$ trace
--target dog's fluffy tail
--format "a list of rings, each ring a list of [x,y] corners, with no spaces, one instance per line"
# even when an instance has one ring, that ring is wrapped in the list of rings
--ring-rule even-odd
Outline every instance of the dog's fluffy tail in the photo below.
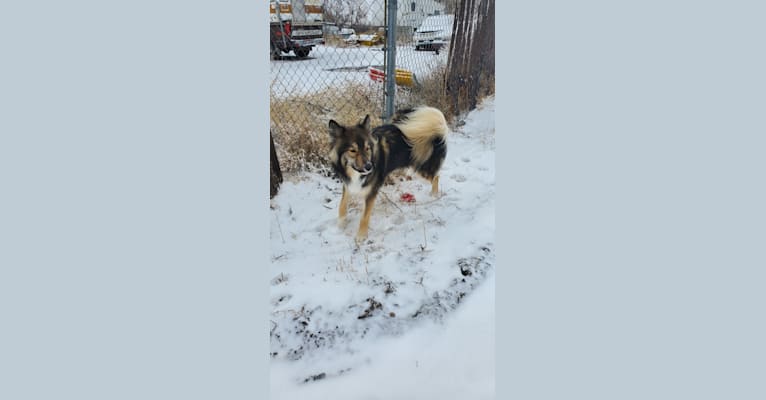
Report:
[[[448,131],[446,119],[441,111],[432,107],[423,106],[411,110],[407,110],[397,115],[394,125],[398,127],[403,133],[412,148],[412,158],[413,162],[419,165],[425,163],[432,154],[434,145],[434,140],[443,140]]]

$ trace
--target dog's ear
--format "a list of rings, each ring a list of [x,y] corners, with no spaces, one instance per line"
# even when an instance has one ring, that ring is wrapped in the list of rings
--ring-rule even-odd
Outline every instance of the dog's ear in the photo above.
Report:
[[[365,116],[365,117],[359,124],[359,126],[363,128],[367,131],[369,132],[370,128],[370,118],[369,114]]]
[[[344,132],[344,128],[334,120],[330,120],[329,123],[329,133],[332,138],[337,138],[341,136]]]

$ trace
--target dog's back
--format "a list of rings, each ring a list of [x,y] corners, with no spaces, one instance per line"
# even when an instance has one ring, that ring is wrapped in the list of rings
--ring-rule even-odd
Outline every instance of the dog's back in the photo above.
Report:
[[[385,175],[396,169],[411,166],[420,174],[429,180],[437,176],[447,152],[445,137],[448,131],[447,122],[440,110],[432,107],[418,107],[397,112],[392,124],[379,126],[373,130],[373,134],[383,139],[381,143],[387,159]]]

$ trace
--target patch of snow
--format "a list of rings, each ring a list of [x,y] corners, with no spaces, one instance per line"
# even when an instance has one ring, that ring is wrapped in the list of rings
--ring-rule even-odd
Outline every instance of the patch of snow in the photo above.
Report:
[[[351,201],[345,224],[338,224],[337,212],[342,186],[338,180],[314,174],[288,176],[271,204],[271,312],[272,399],[313,398],[351,399],[442,398],[492,398],[494,391],[493,329],[494,297],[494,192],[495,184],[494,99],[490,98],[465,117],[465,124],[447,135],[448,153],[441,173],[439,198],[430,197],[431,183],[417,176],[397,178],[398,183],[382,187],[371,215],[368,240],[358,247],[354,242],[363,206],[361,200]],[[414,203],[399,201],[404,192],[414,195]]]
[[[495,399],[494,314],[494,276],[490,276],[482,285],[478,287],[444,324],[426,323],[399,337],[382,339],[370,346],[364,354],[360,354],[357,368],[344,370],[344,365],[333,361],[320,365],[299,362],[300,367],[284,362],[273,362],[271,369],[271,400],[305,400],[309,399],[362,400],[416,399],[423,400],[465,399],[478,400]],[[295,382],[293,372],[297,367],[306,371],[328,371],[337,371],[315,381]]]

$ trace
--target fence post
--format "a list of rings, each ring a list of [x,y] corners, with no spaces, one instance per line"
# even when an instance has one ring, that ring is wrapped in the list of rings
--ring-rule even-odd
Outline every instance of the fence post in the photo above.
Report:
[[[384,91],[385,95],[385,104],[384,121],[389,123],[394,113],[394,100],[396,89],[395,75],[396,61],[396,28],[397,4],[397,0],[387,0],[386,43],[386,68],[385,87]]]
[[[281,7],[279,1],[275,0],[273,2],[275,6],[275,10],[282,35],[281,36],[282,40],[283,48],[287,48],[286,41],[285,37],[287,36],[285,32],[283,22],[281,17],[280,8]]]

